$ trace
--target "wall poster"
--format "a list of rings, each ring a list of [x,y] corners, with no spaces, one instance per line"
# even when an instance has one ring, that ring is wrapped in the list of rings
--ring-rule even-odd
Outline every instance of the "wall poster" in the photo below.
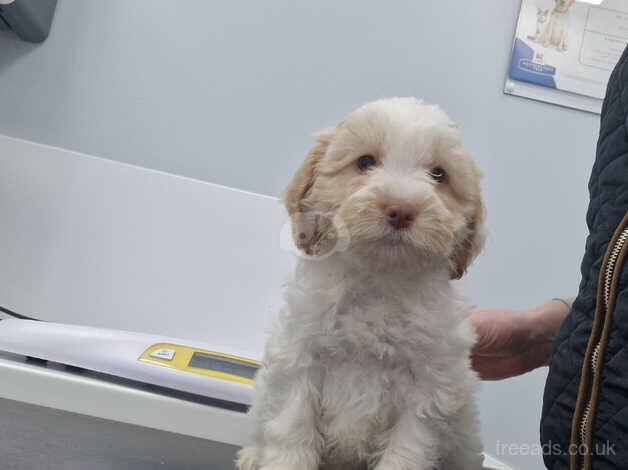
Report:
[[[609,77],[628,42],[628,0],[583,1],[567,0],[523,0],[514,41],[505,92],[508,93],[599,113]]]

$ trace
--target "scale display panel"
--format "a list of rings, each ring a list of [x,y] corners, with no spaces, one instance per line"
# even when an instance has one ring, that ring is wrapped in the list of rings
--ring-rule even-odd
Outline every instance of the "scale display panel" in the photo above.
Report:
[[[244,361],[230,358],[222,357],[213,354],[201,352],[195,352],[192,356],[189,367],[225,373],[251,379],[253,379],[258,369],[258,366]]]
[[[220,352],[199,349],[178,344],[159,343],[151,346],[139,357],[140,361],[159,365],[186,372],[203,375],[221,380],[235,382],[248,385],[252,384],[256,373],[260,366],[260,362],[248,358]]]

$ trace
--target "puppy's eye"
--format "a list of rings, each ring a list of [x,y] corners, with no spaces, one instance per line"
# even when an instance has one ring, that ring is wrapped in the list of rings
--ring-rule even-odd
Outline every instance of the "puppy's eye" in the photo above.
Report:
[[[359,157],[357,161],[357,165],[360,170],[364,171],[368,170],[376,165],[376,160],[374,156],[370,155],[362,155],[364,156]]]
[[[430,169],[428,173],[432,179],[438,183],[442,182],[445,179],[446,175],[445,171],[440,167],[437,167]]]

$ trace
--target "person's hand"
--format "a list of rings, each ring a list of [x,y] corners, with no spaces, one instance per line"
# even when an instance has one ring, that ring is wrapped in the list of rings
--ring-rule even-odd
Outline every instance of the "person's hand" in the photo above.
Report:
[[[532,309],[519,311],[511,310],[474,308],[470,320],[478,335],[478,340],[472,352],[472,366],[484,380],[497,380],[520,375],[547,364],[552,351],[554,337],[570,308],[561,300],[551,300]]]

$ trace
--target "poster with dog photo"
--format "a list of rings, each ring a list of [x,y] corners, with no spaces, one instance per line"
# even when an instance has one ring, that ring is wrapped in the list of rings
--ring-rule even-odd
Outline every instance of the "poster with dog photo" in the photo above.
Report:
[[[593,5],[589,2],[570,0],[523,0],[515,37],[509,71],[510,80],[548,88],[600,101],[604,98],[606,86],[613,68],[618,61],[628,41],[628,0],[605,0],[599,5]],[[549,99],[545,100],[559,102]]]

